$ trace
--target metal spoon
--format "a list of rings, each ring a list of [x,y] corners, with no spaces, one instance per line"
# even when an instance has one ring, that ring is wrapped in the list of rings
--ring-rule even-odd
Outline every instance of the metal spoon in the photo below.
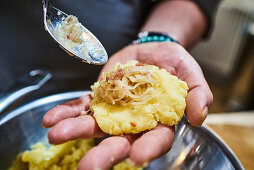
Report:
[[[82,25],[81,28],[83,32],[83,36],[85,36],[85,40],[82,44],[77,47],[72,49],[68,49],[63,43],[61,43],[54,33],[54,31],[56,28],[68,15],[60,10],[56,8],[49,3],[49,0],[42,0],[43,5],[44,17],[44,24],[46,31],[48,31],[52,38],[58,43],[60,47],[64,49],[69,55],[74,56],[83,61],[91,64],[100,65],[104,64],[107,62],[108,58],[106,51],[98,39],[87,29]],[[87,54],[82,53],[80,49],[81,46],[85,46],[86,50],[87,50]]]

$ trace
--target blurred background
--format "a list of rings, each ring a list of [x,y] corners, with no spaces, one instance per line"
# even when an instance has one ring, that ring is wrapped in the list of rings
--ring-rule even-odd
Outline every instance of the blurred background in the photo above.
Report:
[[[205,76],[214,95],[214,101],[209,110],[210,114],[206,120],[206,124],[218,133],[234,151],[246,169],[254,169],[254,159],[254,105],[254,0],[222,0],[215,17],[215,24],[214,29],[209,40],[198,43],[190,52],[201,66],[204,72]]]
[[[254,117],[254,41],[254,0],[222,0],[218,8],[215,18],[214,29],[208,40],[204,40],[197,44],[190,52],[202,67],[206,78],[214,95],[214,102],[210,108],[209,112],[213,114],[207,118],[206,123],[222,136],[242,162],[246,169],[254,169]],[[46,69],[52,72],[53,77],[47,84],[21,102],[17,106],[18,106],[41,97],[60,92],[75,90],[88,90],[90,85],[96,80],[96,76],[99,73],[98,66],[92,66],[81,62],[73,57],[68,56],[64,51],[60,49],[44,29],[43,25],[42,10],[41,2],[32,0],[25,0],[15,1],[3,0],[0,9],[0,47],[1,51],[0,56],[0,94],[4,94],[17,85],[17,81],[23,81],[22,76],[32,70],[37,69]],[[102,10],[98,12],[98,16],[90,16],[89,11],[93,8],[87,8],[88,12],[82,14],[83,9],[79,6],[69,5],[71,2],[67,0],[63,0],[56,6],[64,11],[74,14],[81,13],[80,21],[97,36],[108,51],[109,55],[135,38],[136,32],[140,26],[139,21],[147,14],[144,10],[144,16],[140,16],[137,23],[129,23],[133,29],[131,33],[122,28],[120,32],[113,30],[115,36],[105,35],[102,36],[96,28],[97,23],[87,21],[86,18],[103,17],[100,13],[107,12],[107,6],[101,2],[95,5]],[[116,44],[114,47],[109,39],[118,43],[118,38],[127,39],[121,44]],[[18,88],[26,86],[31,82],[18,82]],[[65,83],[69,83],[72,82],[74,88],[64,87]],[[107,24],[116,24],[112,18]],[[107,5],[114,5],[114,4],[107,0]],[[68,80],[63,81],[61,77],[68,78]],[[88,5],[94,1],[87,1]],[[119,27],[125,27],[125,25],[119,25]],[[140,5],[140,10],[142,10],[142,5]],[[106,23],[101,23],[102,27]],[[62,65],[56,61],[61,61]],[[57,84],[57,88],[52,87]],[[69,10],[65,9],[68,5]]]
[[[204,42],[200,42],[197,46],[192,49],[191,53],[201,66],[212,90],[214,94],[214,102],[210,109],[210,112],[228,112],[246,110],[254,109],[254,0],[223,0],[218,9],[215,19],[215,24],[213,32],[209,40]]]

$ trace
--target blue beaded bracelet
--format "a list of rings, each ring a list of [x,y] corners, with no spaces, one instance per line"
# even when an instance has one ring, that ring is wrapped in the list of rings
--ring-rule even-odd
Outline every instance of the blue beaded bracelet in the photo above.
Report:
[[[150,32],[146,31],[144,32],[140,32],[138,35],[138,39],[135,40],[131,43],[134,44],[138,44],[150,42],[163,42],[167,41],[176,43],[180,43],[174,39],[167,34],[158,32]]]

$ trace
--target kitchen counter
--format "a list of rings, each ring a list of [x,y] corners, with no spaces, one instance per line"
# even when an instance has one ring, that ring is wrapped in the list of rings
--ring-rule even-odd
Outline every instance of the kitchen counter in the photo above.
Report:
[[[245,168],[247,170],[253,170],[254,168],[254,111],[249,112],[228,113],[222,114],[209,114],[205,122],[205,124],[217,133],[228,145],[230,147],[241,162]]]

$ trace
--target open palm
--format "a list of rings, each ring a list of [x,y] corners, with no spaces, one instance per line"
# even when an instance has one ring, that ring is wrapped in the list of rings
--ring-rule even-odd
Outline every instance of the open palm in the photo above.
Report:
[[[209,106],[212,102],[213,98],[212,94],[203,75],[202,71],[199,66],[193,58],[184,48],[177,44],[169,42],[158,43],[152,42],[154,43],[148,43],[128,46],[113,55],[108,62],[103,68],[102,72],[109,72],[117,62],[124,63],[130,60],[137,60],[141,63],[152,64],[165,69],[170,73],[187,82],[189,89],[186,101],[187,105],[185,110],[185,114],[190,123],[195,126],[200,126],[203,122],[207,115]],[[140,165],[147,163],[156,158],[169,151],[172,145],[174,137],[174,128],[159,124],[155,129],[148,131],[143,134],[119,136],[112,136],[105,139],[98,145],[87,152],[80,162],[79,169],[108,169],[128,157],[134,163]],[[101,137],[105,135],[100,129],[97,124],[91,113],[90,115],[80,116],[80,111],[88,109],[91,98],[89,94],[78,99],[56,107],[47,112],[43,119],[43,127],[52,127],[49,132],[48,137],[50,142],[54,144],[59,144],[71,140],[79,138],[88,138]]]

